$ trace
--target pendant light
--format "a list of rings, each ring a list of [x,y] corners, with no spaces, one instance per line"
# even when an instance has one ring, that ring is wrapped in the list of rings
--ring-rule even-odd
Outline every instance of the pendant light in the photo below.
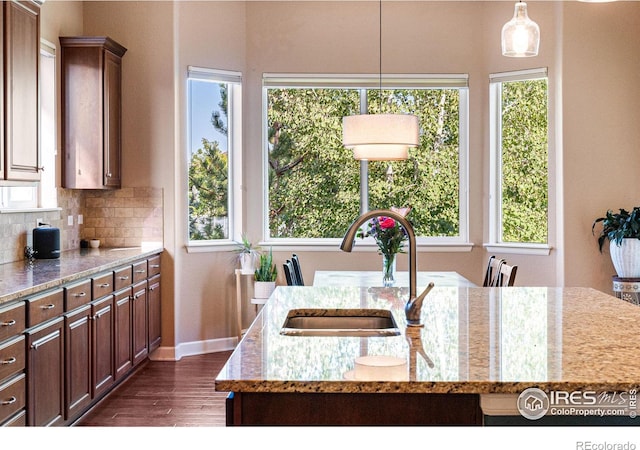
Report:
[[[528,17],[527,10],[527,6],[525,2],[520,1],[515,4],[515,9],[513,18],[502,27],[502,52],[503,56],[514,57],[528,57],[537,56],[540,42],[540,33],[539,26]]]
[[[408,148],[419,146],[419,129],[417,116],[406,114],[361,114],[343,117],[343,146],[353,150],[355,160],[400,160],[408,158]],[[380,104],[382,108],[382,0],[380,0],[380,30],[379,39],[380,51],[379,56],[380,64]]]

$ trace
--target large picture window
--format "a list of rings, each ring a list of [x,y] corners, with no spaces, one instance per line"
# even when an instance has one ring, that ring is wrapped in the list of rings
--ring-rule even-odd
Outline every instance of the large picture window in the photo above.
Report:
[[[381,90],[377,78],[321,77],[314,78],[271,75],[264,78],[266,157],[268,162],[266,224],[269,240],[339,239],[362,210],[409,206],[413,207],[409,217],[421,239],[467,242],[466,210],[467,174],[467,76],[384,77]],[[421,130],[419,147],[411,151],[407,161],[356,161],[351,151],[342,146],[342,117],[354,114],[409,113],[418,116]]]
[[[490,79],[492,132],[491,133],[491,184],[492,188],[491,203],[491,242],[499,244],[547,244],[548,240],[548,82],[545,68],[519,72],[505,73],[492,75]]]
[[[239,121],[233,120],[237,115],[236,111],[240,106],[241,78],[239,73],[191,67],[188,73],[188,140],[188,241],[229,241],[233,232],[233,179],[234,149],[239,139]]]

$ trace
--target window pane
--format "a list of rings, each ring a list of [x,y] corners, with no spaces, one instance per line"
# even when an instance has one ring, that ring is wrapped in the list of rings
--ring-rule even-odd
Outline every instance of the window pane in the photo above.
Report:
[[[418,236],[456,236],[460,235],[459,192],[459,110],[460,94],[458,89],[413,89],[405,90],[382,91],[383,99],[380,103],[380,92],[373,90],[369,92],[369,113],[408,113],[417,115],[420,123],[420,146],[410,150],[408,160],[391,162],[379,161],[369,162],[369,202],[371,209],[408,206],[413,208],[409,217]]]
[[[189,205],[189,240],[204,240],[225,239],[229,238],[229,148],[229,127],[228,122],[229,102],[229,84],[190,78],[188,82],[189,96],[189,177],[188,195]]]
[[[359,212],[359,162],[353,159],[352,152],[342,147],[342,116],[359,113],[359,91],[354,89],[292,89],[268,89],[267,94],[269,201],[269,237],[282,238],[340,238]]]
[[[508,82],[503,82],[501,94],[502,127],[501,146],[502,175],[501,188],[502,242],[547,243],[548,184],[547,79],[542,79]]]

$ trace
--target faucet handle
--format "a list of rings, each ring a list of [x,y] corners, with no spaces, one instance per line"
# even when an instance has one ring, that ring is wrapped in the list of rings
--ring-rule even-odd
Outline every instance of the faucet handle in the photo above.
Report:
[[[430,282],[423,292],[415,298],[410,298],[405,306],[405,312],[408,326],[412,326],[419,327],[424,326],[420,322],[421,311],[422,305],[424,299],[427,295],[434,287],[434,283]]]

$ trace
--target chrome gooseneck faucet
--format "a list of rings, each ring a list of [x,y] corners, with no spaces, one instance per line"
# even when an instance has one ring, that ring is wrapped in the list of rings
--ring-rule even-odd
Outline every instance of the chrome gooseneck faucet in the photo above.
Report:
[[[344,237],[340,247],[341,251],[351,252],[358,229],[368,220],[375,217],[389,217],[399,222],[406,231],[409,243],[409,249],[408,253],[409,261],[409,298],[405,306],[405,312],[408,326],[424,326],[420,322],[422,304],[424,299],[434,285],[431,281],[427,287],[418,297],[416,294],[417,274],[416,239],[414,230],[410,222],[403,215],[391,210],[379,209],[366,212],[359,217],[351,224]]]

